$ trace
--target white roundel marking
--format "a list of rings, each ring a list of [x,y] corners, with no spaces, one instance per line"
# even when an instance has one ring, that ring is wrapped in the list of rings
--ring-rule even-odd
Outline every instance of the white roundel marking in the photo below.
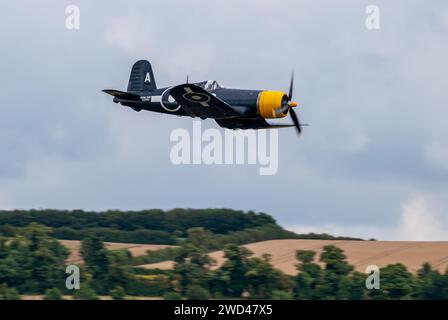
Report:
[[[181,107],[179,104],[175,109],[169,109],[164,103],[163,98],[165,94],[171,87],[169,87],[163,92],[160,98],[160,103],[163,109],[164,109],[169,112],[174,112],[178,111]],[[169,95],[167,100],[171,103],[175,103],[175,99],[170,95]]]

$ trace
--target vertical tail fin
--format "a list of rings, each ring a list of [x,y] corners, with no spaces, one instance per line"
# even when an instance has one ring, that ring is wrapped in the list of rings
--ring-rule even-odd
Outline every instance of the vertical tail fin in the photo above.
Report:
[[[129,80],[128,87],[127,91],[131,93],[138,93],[152,91],[156,90],[157,88],[154,76],[150,62],[145,60],[139,60],[133,65]]]

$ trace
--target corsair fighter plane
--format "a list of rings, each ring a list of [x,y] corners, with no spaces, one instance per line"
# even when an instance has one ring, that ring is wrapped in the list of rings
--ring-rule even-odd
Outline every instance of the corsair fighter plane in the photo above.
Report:
[[[133,65],[128,85],[127,92],[111,89],[102,90],[106,93],[114,97],[113,101],[120,104],[131,108],[136,111],[144,110],[180,116],[198,117],[202,119],[212,118],[222,127],[230,129],[260,129],[271,128],[296,127],[298,133],[302,133],[302,126],[293,108],[297,106],[296,102],[292,101],[294,78],[292,74],[288,93],[280,91],[231,89],[222,87],[215,81],[206,81],[195,83],[187,83],[165,88],[157,88],[155,79],[150,61],[140,60]],[[269,124],[266,119],[276,119],[285,117],[289,113],[294,124]]]

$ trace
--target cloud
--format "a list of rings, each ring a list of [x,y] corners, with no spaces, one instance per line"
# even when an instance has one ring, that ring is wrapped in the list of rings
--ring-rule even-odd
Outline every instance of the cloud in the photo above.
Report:
[[[442,144],[438,142],[434,142],[428,146],[425,150],[425,157],[429,165],[435,169],[436,171],[440,171],[442,173],[448,173],[448,146]]]
[[[204,37],[198,37],[193,35],[197,32],[188,32],[185,27],[178,25],[165,25],[162,18],[156,19],[150,18],[133,4],[111,20],[106,25],[104,36],[105,43],[112,48],[119,50],[135,60],[140,59],[150,59],[157,72],[157,65],[163,65],[163,73],[167,75],[171,81],[182,81],[179,79],[181,75],[183,81],[189,73],[194,72],[195,77],[206,74],[210,67],[217,59],[215,55],[217,50],[213,43],[209,43],[214,39],[204,41]],[[154,12],[165,12],[166,8],[156,3],[152,10]],[[185,22],[186,26],[192,22]],[[204,28],[204,34],[208,29]],[[181,6],[186,5],[182,3]]]
[[[443,215],[443,212],[437,211],[436,204],[431,203],[430,197],[418,194],[409,198],[402,206],[399,219],[396,226],[385,225],[381,227],[377,225],[347,225],[331,224],[295,226],[288,227],[288,229],[299,233],[327,233],[332,235],[357,237],[365,239],[374,238],[378,240],[424,241],[446,241],[448,238],[448,217]]]
[[[428,198],[421,195],[416,195],[402,206],[401,218],[400,223],[396,231],[398,239],[403,239],[413,241],[424,241],[447,240],[448,236],[448,219],[435,211],[431,205]]]
[[[154,22],[151,20],[146,20],[144,15],[138,12],[134,7],[120,15],[111,19],[108,24],[104,36],[106,43],[121,50],[128,55],[132,56],[137,59],[140,55],[149,54],[149,48],[153,48],[157,43],[156,34],[151,26]]]
[[[431,226],[434,219],[442,221],[448,192],[447,170],[448,94],[445,83],[448,69],[447,17],[442,0],[429,4],[418,1],[377,1],[382,13],[381,31],[367,31],[364,25],[366,3],[315,1],[231,0],[225,3],[198,1],[114,1],[108,6],[86,0],[76,1],[81,11],[81,30],[71,32],[64,27],[65,7],[70,1],[54,3],[48,0],[33,4],[19,0],[5,4],[0,28],[9,31],[2,34],[0,129],[0,206],[11,208],[50,207],[96,209],[120,208],[125,209],[188,207],[228,207],[269,212],[283,225],[311,226],[334,233],[384,238],[440,235],[442,231],[412,231],[420,220]],[[302,121],[310,124],[299,139],[293,129],[280,131],[278,175],[260,178],[256,166],[173,166],[169,159],[171,131],[178,128],[191,129],[191,119],[158,115],[143,111],[138,113],[115,104],[99,90],[110,87],[125,91],[132,63],[142,58],[151,60],[159,87],[183,82],[189,73],[191,82],[213,78],[230,87],[287,90],[291,69],[296,70],[294,98],[299,102],[298,113]],[[423,203],[413,202],[408,194],[425,194]],[[203,126],[218,128],[210,119]]]

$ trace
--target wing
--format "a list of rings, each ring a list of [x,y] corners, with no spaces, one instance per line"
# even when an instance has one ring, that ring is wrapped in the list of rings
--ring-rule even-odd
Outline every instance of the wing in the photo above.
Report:
[[[220,127],[231,129],[272,129],[281,128],[294,127],[294,124],[279,124],[277,125],[268,123],[267,121],[261,118],[257,119],[246,119],[239,118],[235,119],[217,119],[216,121]]]
[[[175,100],[185,111],[189,115],[193,117],[202,117],[218,119],[225,119],[238,117],[241,115],[228,104],[209,92],[202,88],[193,84],[181,84],[170,89],[170,94]]]

